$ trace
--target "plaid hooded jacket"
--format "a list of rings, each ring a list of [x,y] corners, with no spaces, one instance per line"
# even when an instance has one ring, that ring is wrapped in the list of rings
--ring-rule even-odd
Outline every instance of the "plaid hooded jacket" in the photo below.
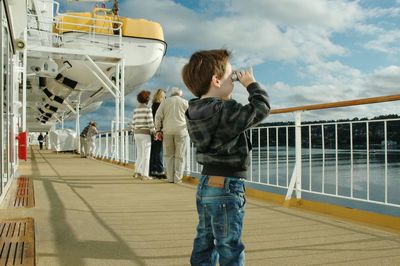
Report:
[[[268,93],[260,87],[258,83],[254,82],[247,87],[249,94],[249,103],[244,106],[234,100],[223,100],[219,98],[205,98],[201,99],[197,98],[189,101],[189,107],[186,113],[186,117],[187,125],[190,137],[196,149],[196,158],[198,162],[203,165],[202,175],[216,175],[243,178],[247,177],[247,169],[250,164],[249,155],[251,148],[251,144],[249,138],[245,133],[247,129],[257,125],[270,114],[270,108]]]

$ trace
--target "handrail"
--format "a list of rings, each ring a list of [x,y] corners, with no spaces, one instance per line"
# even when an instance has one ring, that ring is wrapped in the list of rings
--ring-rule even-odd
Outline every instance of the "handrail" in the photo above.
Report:
[[[350,100],[327,103],[307,105],[294,107],[275,109],[271,110],[271,114],[278,114],[289,113],[299,111],[306,111],[326,109],[333,108],[342,107],[346,107],[359,105],[388,102],[400,100],[400,94],[393,95],[383,96],[376,97],[366,98],[355,100]]]
[[[8,28],[8,33],[10,36],[11,42],[10,42],[13,54],[15,54],[16,53],[15,40],[14,32],[12,23],[11,14],[9,7],[9,5],[8,0],[5,0],[4,3],[3,8],[4,6],[4,10],[6,17],[6,21]]]
[[[123,22],[117,21],[112,19],[104,18],[93,18],[73,15],[62,13],[57,13],[57,17],[42,17],[46,20],[39,23],[41,24],[50,25],[54,25],[54,28],[59,32],[57,33],[51,32],[50,34],[62,39],[63,34],[66,30],[86,34],[91,40],[96,39],[99,43],[103,43],[106,45],[110,45],[110,41],[108,38],[105,43],[102,39],[97,39],[96,36],[114,36],[119,38],[113,43],[118,43],[118,47],[121,47],[122,39],[122,30]],[[90,24],[86,24],[73,22],[64,21],[65,18],[82,19],[86,19]],[[28,30],[40,30],[40,26],[32,27],[28,26]],[[30,19],[39,17],[35,14],[27,14]],[[119,32],[115,35],[115,31]]]
[[[119,21],[110,19],[106,19],[98,18],[94,17],[90,18],[82,16],[67,14],[69,13],[58,13],[56,17],[53,19],[57,20],[57,23],[66,23],[68,22],[59,22],[60,19],[65,17],[68,18],[86,19],[93,22],[99,21],[102,22],[108,22],[117,25],[118,23],[119,27],[118,28],[114,27],[108,27],[106,28],[117,29],[121,29],[123,23]],[[91,27],[98,27],[98,26],[87,24],[83,24],[84,26]],[[68,23],[70,24],[74,24],[76,23]],[[79,25],[79,24],[75,24],[77,25]]]
[[[60,24],[65,25],[69,25],[85,27],[97,29],[104,29],[109,30],[110,33],[112,29],[113,30],[120,30],[122,26],[122,24],[124,23],[111,20],[102,20],[105,22],[110,22],[115,24],[116,26],[117,24],[120,26],[113,28],[105,26],[99,26],[87,24],[83,24],[70,22],[63,22],[65,21],[60,22],[59,19],[60,18],[55,18],[54,21],[47,21],[39,22],[43,24],[48,24],[50,25],[55,24],[57,30],[64,30],[61,28],[57,26]],[[73,31],[78,32],[88,33],[88,31],[76,30]],[[37,15],[29,14],[28,13],[28,17],[37,17]],[[30,26],[27,27],[30,29],[32,29],[28,27]],[[81,17],[76,17],[79,18]],[[103,19],[98,19],[101,20]]]

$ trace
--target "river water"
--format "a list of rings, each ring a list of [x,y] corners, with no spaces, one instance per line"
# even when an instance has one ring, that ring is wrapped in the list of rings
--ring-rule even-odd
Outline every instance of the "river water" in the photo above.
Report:
[[[385,184],[387,181],[387,198],[389,203],[400,204],[400,150],[388,150],[387,157],[387,167],[386,172],[387,178],[385,182],[385,155],[384,150],[377,149],[369,151],[369,159],[367,155],[367,150],[353,150],[353,160],[351,160],[351,154],[350,150],[338,150],[337,159],[335,149],[325,149],[324,154],[322,149],[311,149],[311,161],[310,158],[310,149],[302,149],[302,189],[328,193],[335,195],[337,186],[338,195],[351,196],[351,190],[355,198],[367,199],[369,193],[369,200],[385,202]],[[252,154],[252,167],[250,171],[252,174],[252,180],[275,185],[286,186],[290,180],[293,171],[295,159],[295,152],[294,148],[279,147],[276,153],[276,147],[270,147],[269,151],[265,148],[261,148],[259,153],[257,148],[253,149]]]

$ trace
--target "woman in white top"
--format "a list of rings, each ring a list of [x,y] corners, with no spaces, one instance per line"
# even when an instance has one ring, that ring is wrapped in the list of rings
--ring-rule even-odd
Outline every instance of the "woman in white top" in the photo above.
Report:
[[[93,158],[95,153],[96,147],[95,140],[98,133],[97,128],[97,123],[94,121],[93,120],[90,124],[90,126],[87,133],[87,139],[88,155],[87,153],[88,158]]]
[[[136,170],[134,176],[134,177],[144,179],[151,179],[149,176],[149,167],[151,148],[151,135],[155,132],[153,118],[152,113],[152,109],[148,105],[150,98],[150,92],[143,90],[137,96],[137,101],[139,102],[139,106],[135,109],[133,113],[133,117],[131,122],[131,126],[133,130],[137,155],[135,166]]]

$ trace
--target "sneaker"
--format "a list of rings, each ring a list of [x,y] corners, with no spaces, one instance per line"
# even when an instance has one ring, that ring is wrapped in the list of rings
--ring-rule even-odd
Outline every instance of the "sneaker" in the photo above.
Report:
[[[154,175],[158,176],[162,176],[166,174],[162,171],[163,172],[156,172],[158,171],[154,172]]]
[[[157,172],[151,172],[149,176],[153,178],[154,179],[158,179],[159,177],[157,174]]]
[[[134,172],[133,177],[137,179],[141,179],[141,177],[142,177],[140,173],[135,173]]]
[[[151,180],[154,178],[147,176],[141,176],[141,180]]]

